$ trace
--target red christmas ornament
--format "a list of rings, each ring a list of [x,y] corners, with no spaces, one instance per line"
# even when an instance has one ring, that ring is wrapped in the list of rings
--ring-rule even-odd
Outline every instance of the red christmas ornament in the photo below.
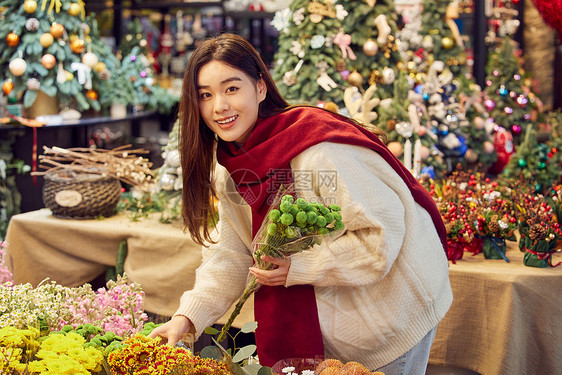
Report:
[[[548,25],[556,30],[562,37],[562,0],[533,0],[533,2],[538,11],[541,15],[544,20]]]

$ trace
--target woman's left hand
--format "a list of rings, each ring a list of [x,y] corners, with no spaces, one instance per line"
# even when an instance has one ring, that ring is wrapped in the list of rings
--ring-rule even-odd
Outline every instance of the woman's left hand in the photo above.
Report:
[[[255,276],[258,282],[263,285],[274,286],[281,286],[285,285],[291,262],[289,257],[281,258],[273,257],[264,255],[261,258],[262,261],[270,263],[279,266],[272,270],[263,270],[256,267],[250,267],[249,270],[252,275]]]

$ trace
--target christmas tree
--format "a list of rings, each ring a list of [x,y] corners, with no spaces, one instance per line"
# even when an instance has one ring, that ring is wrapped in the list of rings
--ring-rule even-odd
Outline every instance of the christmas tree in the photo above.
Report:
[[[450,0],[424,0],[423,4],[422,21],[422,28],[419,34],[423,35],[422,44],[422,50],[417,49],[418,55],[424,55],[428,63],[428,69],[434,61],[442,61],[451,71],[455,77],[466,74],[467,70],[466,63],[466,56],[464,50],[464,44],[458,28],[453,20],[458,17],[458,6]]]
[[[538,141],[532,124],[526,127],[524,139],[512,157],[503,172],[504,176],[534,184],[534,188],[537,193],[549,190],[560,179],[560,171],[558,163],[552,162],[555,152],[546,144]]]
[[[537,98],[530,88],[531,80],[526,75],[515,53],[511,37],[505,36],[499,49],[490,54],[486,69],[487,74],[486,79],[485,98],[484,105],[495,123],[512,133],[515,145],[521,143],[521,134],[525,134],[526,128],[533,123],[537,108]]]
[[[348,15],[341,4],[334,5],[332,1],[318,1],[296,0],[291,3],[289,8],[276,12],[272,24],[279,32],[279,47],[274,59],[275,64],[273,76],[282,95],[293,104],[306,103],[315,105],[321,102],[331,101],[341,106],[343,98],[343,91],[339,88],[345,83],[343,78],[354,77],[343,66],[337,65],[341,60],[348,61],[354,58],[350,46],[350,36],[344,33],[342,27],[342,20]]]
[[[92,33],[92,29],[98,30],[86,21],[83,1],[63,0],[44,0],[40,5],[34,0],[17,1],[13,0],[2,0],[0,4],[3,8],[0,25],[0,45],[2,49],[0,56],[0,79],[3,83],[3,91],[14,101],[22,100],[25,108],[31,107],[39,94],[60,100],[60,107],[67,106],[74,107],[81,111],[89,109],[100,110],[100,105],[95,87],[99,83],[100,77],[92,72],[98,62],[111,57],[107,55],[99,56],[92,52],[93,42],[99,36]],[[108,53],[107,49],[99,52]]]
[[[365,89],[372,84],[377,84],[376,96],[382,99],[393,97],[394,91],[393,84],[398,74],[398,69],[401,58],[399,50],[399,44],[395,37],[397,30],[396,22],[397,16],[392,0],[345,0],[340,2],[349,13],[342,21],[344,35],[351,35],[349,47],[353,53],[354,58],[340,60],[339,64],[340,68],[345,66],[346,70],[360,75],[350,75],[348,80],[352,85],[359,86]]]

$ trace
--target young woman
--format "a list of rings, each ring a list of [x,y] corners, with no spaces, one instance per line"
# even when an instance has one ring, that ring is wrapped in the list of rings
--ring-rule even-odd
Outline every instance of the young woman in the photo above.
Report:
[[[289,105],[280,95],[265,65],[253,47],[240,36],[223,34],[201,44],[190,57],[184,79],[180,109],[183,180],[183,218],[192,238],[203,246],[203,263],[198,269],[194,289],[183,294],[177,314],[151,334],[174,345],[183,334],[191,332],[198,337],[206,327],[222,316],[243,291],[249,270],[263,285],[255,295],[254,309],[257,322],[256,341],[261,364],[270,366],[280,359],[322,356],[361,363],[371,369],[391,374],[424,374],[436,328],[452,302],[445,251],[446,242],[444,226],[430,196],[375,135],[347,118],[315,107]],[[269,204],[281,183],[294,182],[297,195],[305,199],[338,204],[347,230],[337,239],[284,259],[265,258],[278,266],[275,270],[265,271],[252,267],[251,242],[269,208]],[[212,196],[219,199],[219,221],[216,235],[212,234],[208,223]],[[218,163],[214,168],[215,149]]]

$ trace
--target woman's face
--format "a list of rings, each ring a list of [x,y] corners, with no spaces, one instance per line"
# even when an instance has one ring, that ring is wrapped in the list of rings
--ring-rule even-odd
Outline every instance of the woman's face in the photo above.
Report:
[[[198,100],[201,116],[208,127],[223,140],[229,142],[235,141],[239,143],[245,142],[250,136],[258,117],[259,104],[265,99],[267,91],[265,83],[262,78],[256,83],[244,72],[218,61],[211,61],[200,69],[196,84],[198,91]]]

